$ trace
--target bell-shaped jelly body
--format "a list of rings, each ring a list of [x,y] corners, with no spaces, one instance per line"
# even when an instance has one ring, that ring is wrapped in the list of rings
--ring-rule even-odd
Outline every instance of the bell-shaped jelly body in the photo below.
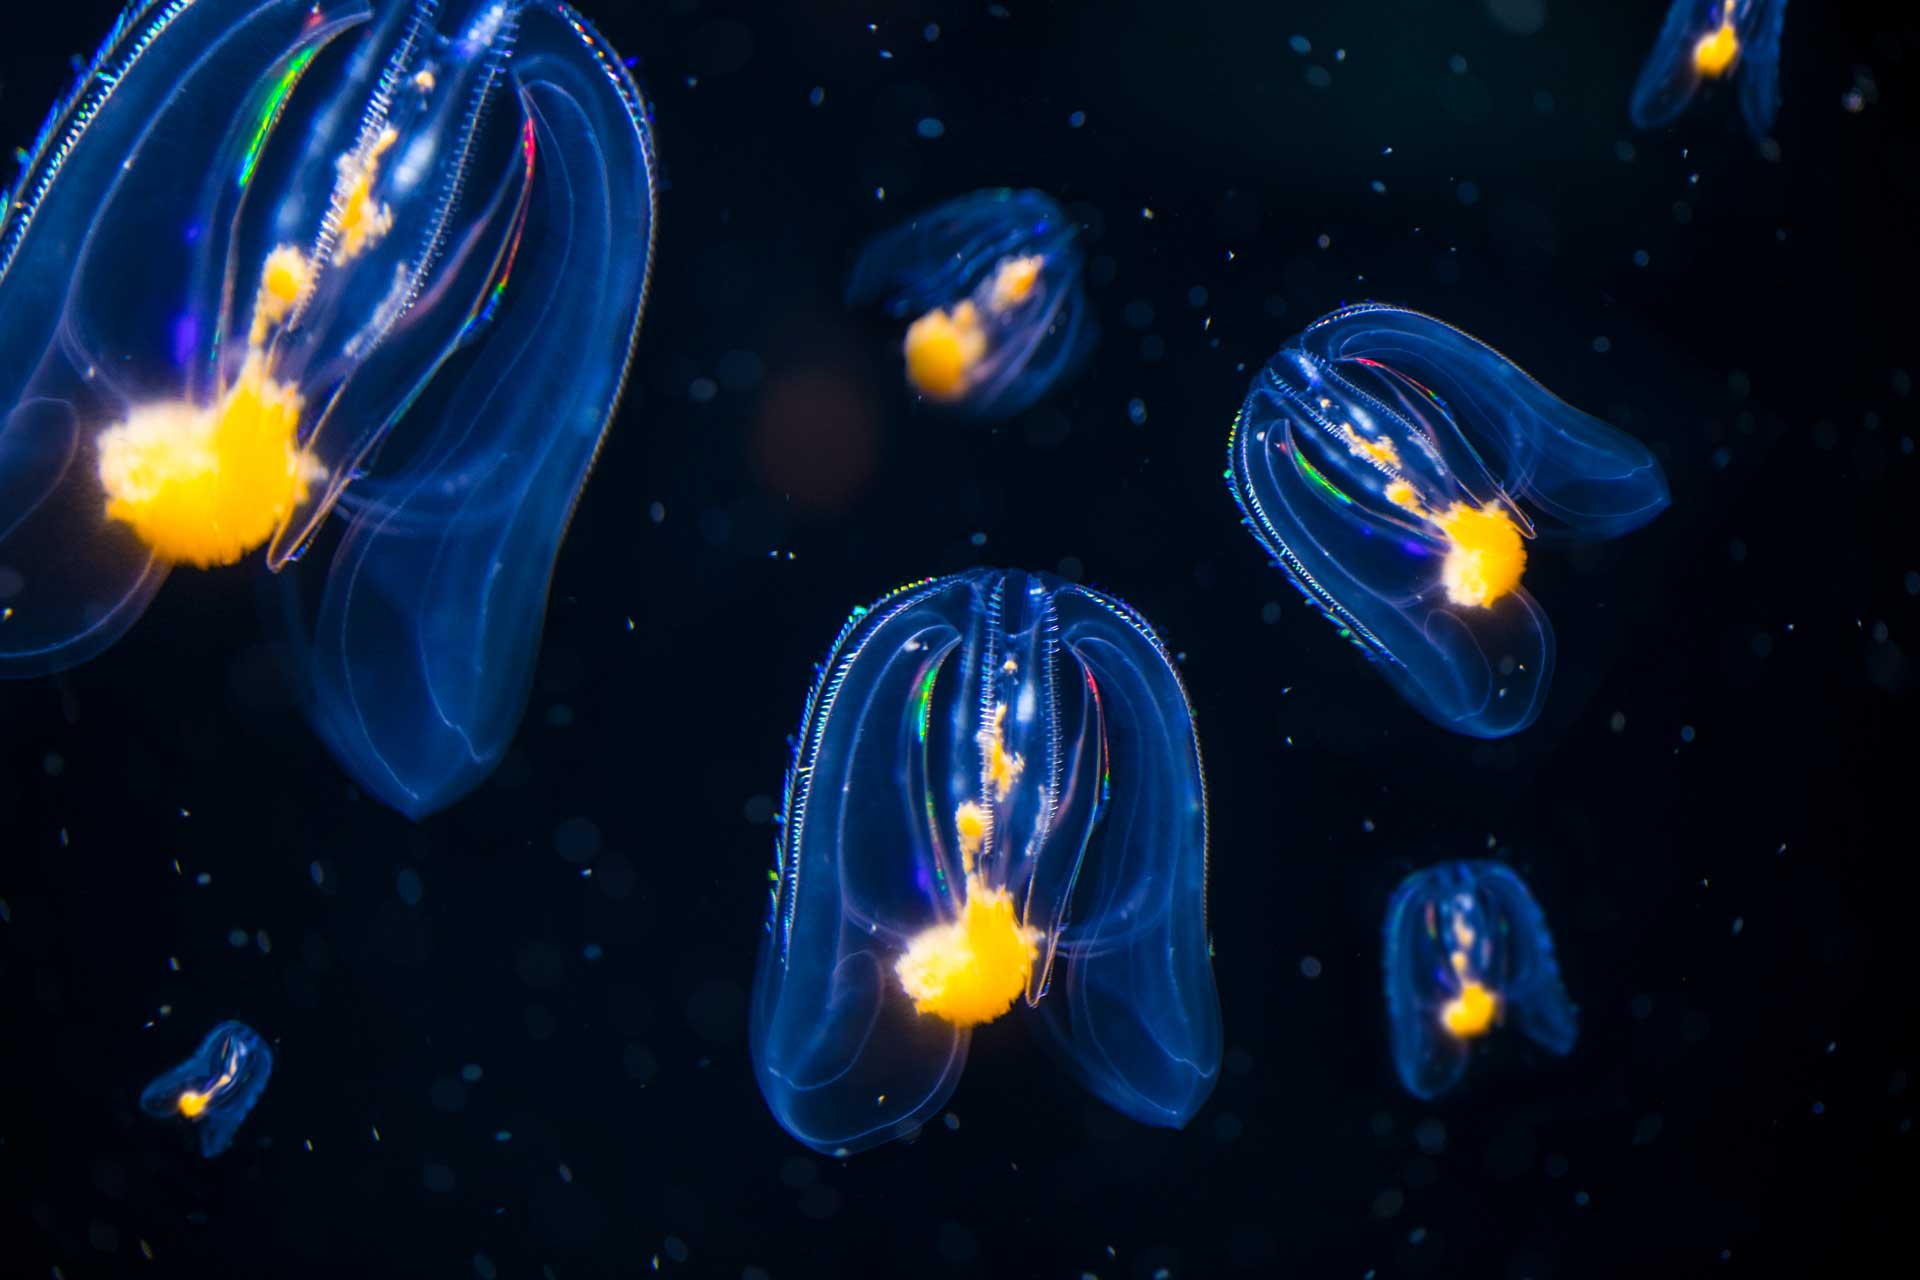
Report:
[[[1347,307],[1314,323],[1258,372],[1232,430],[1228,479],[1248,526],[1310,602],[1372,660],[1404,698],[1437,724],[1474,737],[1498,737],[1518,731],[1536,719],[1550,682],[1555,639],[1548,618],[1521,583],[1538,520],[1572,537],[1609,538],[1648,522],[1669,500],[1663,471],[1647,449],[1620,431],[1563,403],[1495,350],[1437,319],[1401,308],[1370,303]]]
[[[230,1147],[235,1133],[259,1099],[272,1073],[273,1055],[267,1044],[253,1029],[235,1020],[216,1025],[188,1059],[157,1077],[144,1088],[138,1103],[145,1114],[158,1119],[177,1119],[192,1126],[202,1157],[214,1157]]]
[[[1577,1037],[1576,1013],[1564,990],[1544,916],[1524,884],[1508,867],[1490,860],[1438,864],[1407,877],[1394,893],[1387,911],[1384,942],[1385,991],[1394,1066],[1405,1088],[1416,1097],[1431,1098],[1453,1087],[1464,1074],[1474,1040],[1510,1023],[1543,1050],[1560,1057],[1570,1052]]]
[[[140,614],[173,565],[227,565],[258,551],[276,571],[301,554],[335,507],[346,515],[305,655],[311,718],[350,773],[388,803],[414,816],[448,804],[483,778],[504,749],[523,707],[556,551],[621,388],[648,281],[653,219],[652,153],[642,101],[616,55],[560,0],[152,0],[134,4],[44,129],[0,218],[0,675],[32,675],[76,664],[113,643]]]
[[[847,292],[850,305],[881,301],[890,317],[911,320],[902,346],[908,381],[926,400],[983,418],[1003,418],[1023,410],[1076,370],[1098,336],[1081,290],[1082,257],[1076,242],[1077,228],[1055,201],[1038,191],[983,190],[942,204],[877,237],[858,258]]]
[[[1103,1101],[1148,1124],[1183,1126],[1212,1091],[1222,1038],[1206,922],[1207,810],[1200,752],[1183,684],[1147,621],[1114,598],[1042,575],[980,570],[904,587],[850,618],[810,694],[787,784],[770,913],[751,1002],[751,1048],[759,1083],[775,1116],[797,1139],[823,1152],[851,1152],[912,1131],[946,1101],[958,1082],[974,1029],[1023,1004],[1061,1062]]]
[[[1673,0],[1659,37],[1636,82],[1630,102],[1630,116],[1636,127],[1651,129],[1666,125],[1682,113],[1703,81],[1737,76],[1739,83],[1739,105],[1748,130],[1756,142],[1766,138],[1779,106],[1779,58],[1781,31],[1788,0]]]

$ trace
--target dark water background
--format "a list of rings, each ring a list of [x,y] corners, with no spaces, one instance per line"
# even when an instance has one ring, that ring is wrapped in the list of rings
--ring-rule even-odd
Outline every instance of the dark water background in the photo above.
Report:
[[[126,640],[79,670],[0,691],[0,1274],[263,1276],[961,1275],[1050,1277],[1807,1275],[1909,1239],[1916,1173],[1915,758],[1914,294],[1920,181],[1911,87],[1920,29],[1909,9],[1803,0],[1787,13],[1778,162],[1757,155],[1721,91],[1659,137],[1631,133],[1624,100],[1665,9],[1659,0],[1084,4],[599,3],[588,8],[654,101],[663,181],[657,268],[631,387],[560,559],[531,706],[498,776],[451,811],[415,827],[353,791],[284,693],[254,571],[176,574]],[[843,1163],[805,1153],[772,1122],[752,1082],[743,1023],[774,835],[769,819],[808,680],[846,611],[904,580],[984,563],[1058,570],[1131,600],[1181,652],[1210,766],[1214,937],[1229,1056],[1214,1098],[1184,1133],[1140,1129],[1078,1092],[1013,1020],[983,1030],[945,1126]],[[1559,630],[1561,667],[1542,721],[1506,743],[1473,744],[1422,723],[1298,602],[1240,527],[1221,478],[1227,429],[1253,367],[1318,314],[1365,297],[1428,309],[1498,346],[1558,393],[1649,440],[1667,465],[1675,503],[1650,529],[1589,554],[1538,556],[1528,578]],[[923,205],[990,184],[1044,187],[1089,221],[1090,297],[1106,337],[1069,389],[997,430],[954,425],[907,402],[889,327],[838,302],[859,241]],[[1453,1097],[1417,1105],[1392,1078],[1379,988],[1378,929],[1388,892],[1411,867],[1495,850],[1526,875],[1554,927],[1583,1038],[1565,1063],[1502,1043]],[[260,1028],[280,1054],[272,1084],[229,1155],[205,1164],[134,1108],[140,1085],[230,1015]],[[0,60],[0,140],[24,144],[114,15],[109,0],[10,9]]]

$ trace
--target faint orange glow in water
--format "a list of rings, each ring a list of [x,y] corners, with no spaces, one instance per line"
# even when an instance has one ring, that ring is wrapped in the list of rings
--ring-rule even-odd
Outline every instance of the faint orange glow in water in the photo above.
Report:
[[[753,431],[752,456],[763,485],[789,497],[796,506],[815,511],[844,510],[864,489],[877,467],[877,435],[874,411],[864,383],[848,371],[817,366],[786,373],[771,380],[761,401]]]

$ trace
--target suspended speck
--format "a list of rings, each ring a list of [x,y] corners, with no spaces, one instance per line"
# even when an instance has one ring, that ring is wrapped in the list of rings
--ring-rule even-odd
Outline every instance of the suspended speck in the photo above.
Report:
[[[693,75],[689,75],[685,77],[685,86],[690,89],[697,87],[698,81],[698,77]]]
[[[602,947],[596,943],[588,943],[583,948],[582,952],[583,958],[591,962],[601,959],[604,953]]]
[[[1347,56],[1347,51],[1343,48],[1336,48],[1334,56],[1336,63],[1344,62]]]
[[[1455,54],[1448,59],[1448,67],[1455,75],[1464,75],[1468,69],[1468,61],[1463,55]]]
[[[1153,210],[1149,207],[1142,207],[1140,214],[1143,220],[1152,221],[1155,215]]]
[[[697,403],[708,403],[714,398],[717,392],[717,384],[711,379],[703,376],[693,380],[689,388],[689,396]]]
[[[1323,90],[1330,87],[1332,80],[1331,73],[1325,68],[1318,65],[1311,65],[1305,69],[1304,77],[1306,82],[1310,87]]]
[[[891,60],[893,56],[889,50],[883,49],[879,51],[879,56],[881,60]]]
[[[1611,346],[1610,339],[1603,335],[1594,338],[1592,342],[1592,349],[1597,353],[1605,353],[1611,350]]]
[[[1693,726],[1689,725],[1682,725],[1680,732],[1680,738],[1683,743],[1691,743],[1695,738],[1695,730]]]
[[[1316,236],[1315,244],[1322,250],[1329,249],[1331,244],[1331,236],[1325,233]]]
[[[1456,195],[1462,205],[1469,206],[1476,204],[1480,197],[1480,190],[1475,182],[1468,180],[1463,180],[1456,185]]]
[[[1616,140],[1614,149],[1617,157],[1622,163],[1633,161],[1636,153],[1633,144],[1625,139]]]
[[[1296,55],[1305,56],[1311,52],[1311,42],[1303,35],[1295,34],[1288,40],[1289,46]]]
[[[886,194],[884,186],[875,187],[875,196],[876,200],[884,201]]]
[[[1069,115],[1068,120],[1069,127],[1078,129],[1083,126],[1086,120],[1086,113],[1080,110],[1076,110]]]
[[[826,94],[823,86],[815,86],[810,92],[808,96],[808,101],[811,106],[818,107],[824,102]]]
[[[1370,182],[1371,190],[1377,194],[1385,194],[1387,189],[1385,183],[1381,180],[1375,179]]]
[[[976,547],[982,547],[986,545],[988,539],[986,533],[982,531],[977,531],[971,535],[970,540],[971,544]]]
[[[1129,401],[1127,409],[1129,421],[1136,426],[1144,426],[1148,418],[1147,407],[1143,399],[1135,398]]]
[[[1305,978],[1314,979],[1320,976],[1322,972],[1322,964],[1318,958],[1308,954],[1302,958],[1299,964],[1300,971]]]
[[[937,42],[941,33],[941,29],[937,23],[928,23],[923,29],[923,38],[929,44]]]
[[[1742,932],[1744,928],[1744,917],[1735,917],[1731,926],[1731,936],[1738,937]]]
[[[561,1163],[558,1167],[558,1173],[562,1181],[570,1184],[573,1180],[573,1174],[569,1165],[565,1163]]]
[[[662,524],[666,517],[666,509],[663,503],[656,501],[649,505],[649,517],[653,524]]]
[[[396,891],[401,900],[408,906],[416,906],[422,899],[424,891],[423,881],[417,872],[410,868],[403,868],[396,877]]]
[[[935,139],[941,137],[944,133],[944,125],[939,119],[932,117],[924,117],[917,123],[917,134],[924,139]]]
[[[250,939],[246,929],[235,928],[229,931],[228,939],[230,946],[237,948],[245,947]]]
[[[468,1083],[478,1083],[483,1077],[484,1073],[481,1065],[470,1063],[463,1066],[461,1072],[461,1079]]]
[[[202,871],[195,876],[195,881],[197,885],[204,887],[210,885],[212,880],[210,873]]]
[[[1649,265],[1650,257],[1646,250],[1636,250],[1633,256],[1633,261],[1636,266],[1644,268]]]
[[[309,871],[310,881],[318,887],[324,883],[325,873],[322,864],[317,860],[310,862]]]
[[[505,1143],[510,1141],[512,1137],[511,1131],[505,1129],[497,1130],[494,1136],[494,1140],[498,1143]]]

